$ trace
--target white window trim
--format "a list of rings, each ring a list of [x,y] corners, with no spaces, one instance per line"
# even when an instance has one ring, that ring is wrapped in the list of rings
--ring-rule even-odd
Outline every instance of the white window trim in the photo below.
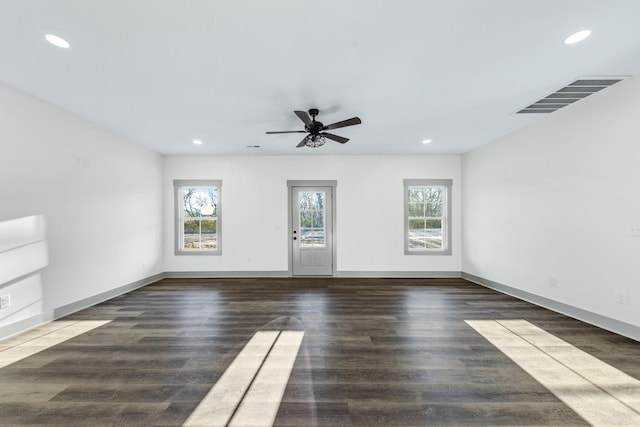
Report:
[[[404,251],[405,255],[452,255],[452,228],[451,223],[452,213],[451,192],[453,179],[406,179],[403,181],[404,185]],[[408,189],[413,186],[441,186],[445,187],[444,203],[445,203],[443,227],[443,249],[409,249],[409,222],[408,199]]]
[[[174,227],[175,231],[175,255],[222,255],[222,180],[173,180],[174,190],[174,213],[175,223]],[[189,186],[200,187],[217,187],[217,207],[216,226],[217,248],[214,250],[191,250],[187,251],[182,248],[182,239],[184,222],[182,216],[183,208],[182,203],[183,203],[180,188]]]

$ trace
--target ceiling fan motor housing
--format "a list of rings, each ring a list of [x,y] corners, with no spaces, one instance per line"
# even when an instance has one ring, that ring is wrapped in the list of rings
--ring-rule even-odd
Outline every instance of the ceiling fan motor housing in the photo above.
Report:
[[[311,133],[312,134],[318,134],[322,129],[324,125],[320,122],[316,121],[315,118],[319,113],[319,110],[315,108],[310,108],[308,112],[312,119],[310,123],[304,126],[306,131]]]
[[[311,123],[305,126],[306,131],[311,133],[312,134],[317,134],[322,130],[323,126],[324,126],[322,122],[318,122],[314,120]]]

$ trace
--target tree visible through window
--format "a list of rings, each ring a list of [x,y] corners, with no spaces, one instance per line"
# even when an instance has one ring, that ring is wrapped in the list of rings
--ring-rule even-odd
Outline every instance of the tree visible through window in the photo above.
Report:
[[[450,208],[449,197],[451,185],[451,180],[405,180],[405,254],[451,254],[450,239]]]
[[[221,181],[183,181],[175,180],[174,184],[176,192],[177,223],[176,232],[176,253],[181,254],[215,254],[221,252],[220,225],[220,203]]]

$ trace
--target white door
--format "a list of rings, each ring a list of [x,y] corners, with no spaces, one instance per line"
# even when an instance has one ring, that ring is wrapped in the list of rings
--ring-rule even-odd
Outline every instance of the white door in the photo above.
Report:
[[[292,247],[292,275],[297,276],[311,275],[316,276],[333,275],[333,227],[332,208],[333,194],[332,187],[292,187],[291,197],[292,219],[291,241]]]

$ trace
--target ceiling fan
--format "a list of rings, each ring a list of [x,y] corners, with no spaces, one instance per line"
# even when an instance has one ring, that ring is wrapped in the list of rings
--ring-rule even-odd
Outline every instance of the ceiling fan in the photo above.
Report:
[[[314,148],[319,147],[325,144],[327,138],[342,144],[346,143],[349,139],[326,132],[324,131],[354,125],[361,124],[361,119],[357,117],[352,118],[331,124],[325,125],[321,122],[314,120],[320,111],[316,108],[312,108],[307,111],[293,111],[305,125],[305,130],[295,131],[267,131],[266,134],[301,133],[308,133],[296,147],[301,147],[305,146]]]

